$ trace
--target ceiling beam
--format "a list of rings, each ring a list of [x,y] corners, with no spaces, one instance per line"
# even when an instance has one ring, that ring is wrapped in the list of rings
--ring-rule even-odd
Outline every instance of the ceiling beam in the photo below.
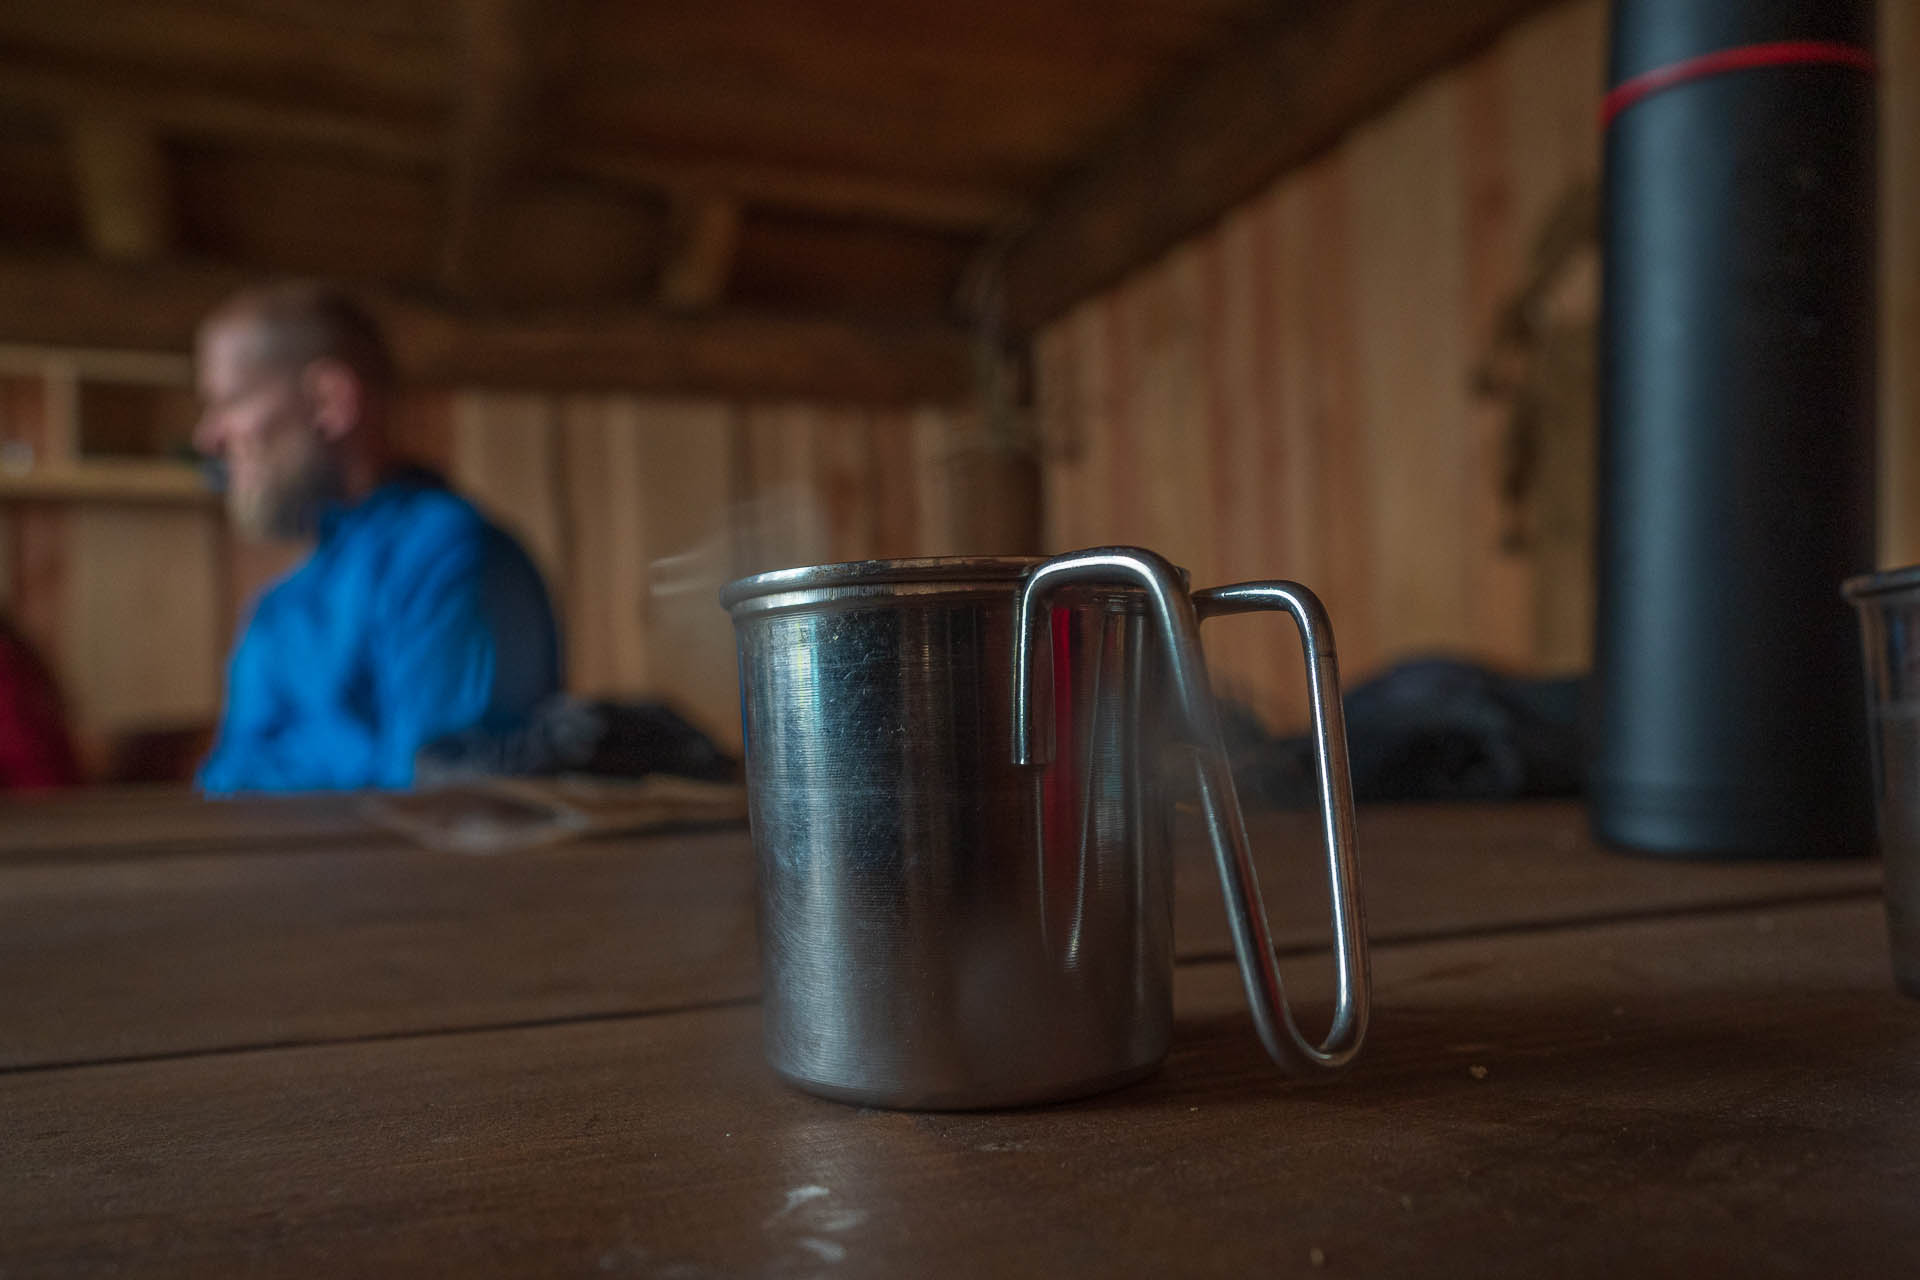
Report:
[[[438,346],[420,351],[415,362],[423,379],[446,384],[574,388],[717,394],[753,398],[797,397],[877,403],[960,402],[972,390],[968,345],[964,334],[944,326],[860,326],[838,320],[733,312],[674,315],[638,308],[468,320],[447,326]]]
[[[661,306],[673,312],[711,308],[723,300],[737,245],[740,219],[738,205],[728,197],[690,193],[675,200],[671,222],[669,255],[662,269],[658,293]]]
[[[414,383],[559,391],[593,389],[758,397],[794,396],[876,403],[962,400],[971,388],[970,350],[962,332],[939,325],[862,325],[831,318],[778,316],[726,311],[679,315],[646,308],[511,312],[479,311],[428,299],[362,293],[387,330],[404,374]],[[86,260],[0,257],[0,342],[177,352],[189,350],[197,323],[230,292],[256,278],[236,271],[169,264],[119,267]]]
[[[137,78],[108,69],[80,71],[11,60],[0,62],[0,103],[70,119],[87,111],[104,110],[141,124],[156,135],[234,143],[308,145],[345,151],[374,162],[438,169],[447,164],[449,149],[445,128],[433,118],[373,113],[264,97],[196,84]],[[1020,203],[1000,188],[749,161],[665,159],[604,144],[570,142],[537,156],[538,167],[553,174],[663,194],[694,189],[729,196],[741,204],[833,217],[873,220],[944,232],[981,233],[1018,215]]]
[[[123,262],[151,261],[165,257],[173,247],[173,210],[165,155],[157,139],[145,127],[123,117],[92,112],[73,118],[68,129],[77,193],[89,247],[96,256]]]
[[[440,162],[444,149],[439,129],[426,119],[409,120],[311,104],[271,99],[190,83],[160,82],[110,71],[81,72],[24,61],[0,63],[0,103],[69,120],[96,110],[138,123],[157,135],[228,142],[309,145],[349,151],[382,163],[431,164]]]
[[[447,158],[447,218],[439,268],[441,285],[455,292],[465,292],[472,283],[481,240],[483,219],[518,164],[525,145],[527,124],[537,87],[538,48],[547,45],[540,7],[532,0],[464,0],[456,6],[458,38],[456,52],[458,94]]]
[[[935,232],[983,233],[1018,216],[1023,206],[1004,191],[967,184],[910,179],[746,161],[667,161],[610,147],[586,145],[561,149],[551,160],[558,170],[615,184],[665,191],[698,190],[728,196],[743,204],[829,216],[894,223]]]
[[[1425,77],[1471,54],[1549,0],[1303,0],[1275,7],[1193,77],[1158,96],[1092,152],[1076,174],[1040,205],[1026,230],[991,252],[1002,259],[1005,321],[1015,331],[1032,331],[1255,195],[1281,173],[1318,153]]]

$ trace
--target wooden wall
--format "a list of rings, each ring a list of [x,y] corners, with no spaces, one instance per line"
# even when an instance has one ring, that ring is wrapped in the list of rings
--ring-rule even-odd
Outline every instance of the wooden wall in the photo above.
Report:
[[[947,463],[965,440],[967,415],[941,408],[878,410],[812,404],[660,399],[634,396],[457,392],[414,396],[403,406],[399,430],[405,450],[441,470],[523,539],[547,575],[565,626],[570,686],[581,693],[666,697],[727,744],[739,744],[731,628],[714,598],[720,583],[742,572],[826,560],[952,552]],[[133,732],[211,723],[219,706],[225,655],[255,591],[299,557],[299,548],[256,547],[229,537],[216,504],[207,500],[27,499],[0,497],[0,603],[57,666],[83,746],[100,766],[109,740]],[[31,434],[40,409],[30,381],[0,380],[0,437]]]
[[[1045,330],[1038,348],[1039,417],[1045,447],[1050,545],[1144,542],[1190,567],[1198,583],[1277,575],[1306,581],[1327,600],[1350,681],[1408,654],[1446,650],[1526,671],[1574,671],[1588,664],[1592,609],[1593,343],[1598,253],[1593,241],[1607,14],[1603,0],[1573,0],[1520,25],[1484,54],[1423,86],[1309,166],[1288,175],[1215,227]],[[1913,237],[1920,206],[1920,17],[1902,0],[1888,0],[1883,25],[1887,194],[1884,560],[1920,561],[1920,449],[1915,443],[1920,305]],[[1215,624],[1209,648],[1219,682],[1280,724],[1302,716],[1294,646],[1277,644],[1285,622],[1236,619]]]
[[[1881,0],[1878,8],[1881,73],[1880,118],[1881,144],[1881,520],[1880,555],[1882,567],[1920,563],[1920,7],[1907,0]]]
[[[576,691],[663,695],[729,744],[738,744],[738,703],[731,626],[715,600],[720,584],[744,573],[808,563],[955,552],[948,468],[967,438],[967,414],[937,407],[898,410],[812,404],[463,393],[445,400],[448,448],[443,460],[457,484],[523,537],[559,596],[566,625],[570,684]]]

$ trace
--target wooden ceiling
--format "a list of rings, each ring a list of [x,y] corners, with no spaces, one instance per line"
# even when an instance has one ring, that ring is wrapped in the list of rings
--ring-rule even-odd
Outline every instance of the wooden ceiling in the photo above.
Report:
[[[1023,333],[1206,222],[1427,72],[1472,50],[1538,0],[974,0],[962,5],[874,0],[21,0],[0,6],[0,281],[0,339],[176,346],[198,308],[235,281],[263,274],[332,275],[360,285],[402,318],[403,357],[450,377],[539,381],[541,366],[500,357],[531,329],[547,357],[578,337],[570,378],[711,386],[738,378],[765,388],[895,396],[961,394],[967,377],[964,335],[998,299],[1006,329]]]

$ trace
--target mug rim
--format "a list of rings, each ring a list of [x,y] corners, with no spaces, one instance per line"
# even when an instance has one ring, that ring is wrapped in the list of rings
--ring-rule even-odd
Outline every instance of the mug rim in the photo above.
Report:
[[[940,556],[849,561],[770,570],[739,578],[723,586],[719,593],[720,606],[730,611],[743,602],[768,594],[893,583],[948,584],[963,582],[1015,582],[1048,558],[1043,556]]]
[[[1920,565],[1911,565],[1878,572],[1864,574],[1846,579],[1841,586],[1842,594],[1850,600],[1857,600],[1863,597],[1892,593],[1920,587]]]

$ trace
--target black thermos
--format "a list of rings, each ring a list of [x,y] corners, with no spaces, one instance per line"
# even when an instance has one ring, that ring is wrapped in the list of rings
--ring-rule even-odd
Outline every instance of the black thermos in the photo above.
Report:
[[[1875,98],[1872,0],[1616,0],[1606,110],[1599,529],[1594,746],[1589,782],[1592,825],[1603,841],[1643,851],[1686,856],[1804,856],[1869,853],[1874,829],[1857,639],[1838,584],[1874,566],[1875,390]]]

